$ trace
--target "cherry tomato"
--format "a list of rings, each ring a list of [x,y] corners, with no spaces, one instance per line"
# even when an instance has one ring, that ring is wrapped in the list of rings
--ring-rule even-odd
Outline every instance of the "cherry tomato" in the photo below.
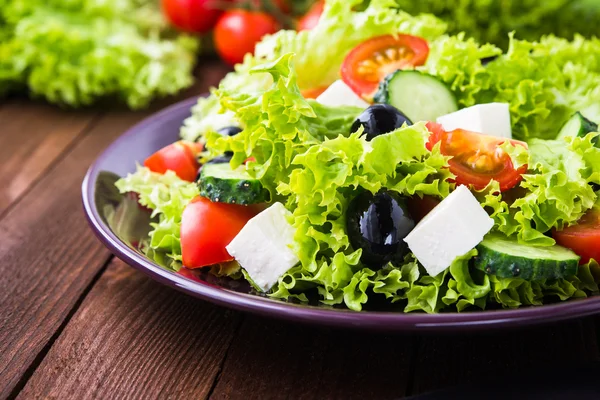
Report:
[[[217,51],[223,60],[232,65],[242,62],[246,53],[253,53],[256,43],[261,40],[263,36],[277,32],[280,27],[278,22],[271,16],[263,12],[234,9],[225,13],[219,20],[215,28],[214,35],[215,46]]]
[[[195,180],[198,170],[200,166],[197,160],[197,156],[202,150],[202,144],[193,142],[183,141],[179,141],[161,149],[149,157],[144,162],[144,166],[154,172],[164,174],[167,170],[171,170],[176,173],[178,177],[184,180],[192,182]]]
[[[552,235],[558,244],[571,249],[581,257],[580,264],[586,264],[592,259],[600,262],[600,211],[596,210],[590,210],[574,225],[567,227],[560,231],[554,230]]]
[[[421,198],[418,196],[413,196],[408,198],[407,205],[410,214],[414,219],[417,222],[421,221],[424,217],[432,211],[436,206],[440,204],[441,200],[433,196],[426,195]]]
[[[476,189],[480,190],[486,187],[492,179],[499,182],[501,191],[505,191],[514,187],[522,180],[522,175],[527,172],[527,165],[522,166],[518,169],[514,168],[511,157],[499,148],[507,139],[485,135],[460,129],[449,132],[444,131],[440,124],[428,123],[427,127],[431,133],[427,146],[430,151],[436,143],[441,142],[441,153],[452,157],[449,161],[450,170],[456,177],[456,184],[471,185]],[[520,145],[527,148],[527,143],[515,140],[509,140],[514,145]]]
[[[302,17],[298,20],[297,29],[298,31],[309,30],[313,29],[318,23],[323,12],[324,6],[324,1],[319,1],[312,5],[308,12]]]
[[[327,86],[323,87],[319,87],[311,89],[303,90],[302,89],[302,94],[304,98],[309,99],[315,99],[323,93],[327,88]]]
[[[233,260],[225,248],[237,235],[249,220],[259,212],[260,208],[239,205],[213,202],[203,197],[197,197],[188,204],[183,213],[180,233],[183,265],[192,269],[216,264]]]
[[[168,19],[174,26],[183,31],[194,33],[206,33],[213,29],[219,18],[224,12],[222,8],[219,8],[214,0],[162,0],[162,8]],[[225,2],[230,2],[233,0],[225,0]]]
[[[385,76],[400,69],[423,65],[427,59],[429,52],[428,44],[423,38],[402,34],[375,37],[366,41],[354,48],[346,57],[342,65],[341,74],[343,81],[359,95],[368,100],[372,99],[380,83]]]

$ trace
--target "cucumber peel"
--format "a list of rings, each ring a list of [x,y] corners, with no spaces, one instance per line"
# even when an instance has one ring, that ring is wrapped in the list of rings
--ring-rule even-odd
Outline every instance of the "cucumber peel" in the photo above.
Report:
[[[474,266],[487,273],[503,278],[520,278],[531,281],[566,278],[577,274],[580,257],[569,249],[557,245],[546,247],[533,246],[520,243],[516,240],[500,234],[488,234],[477,247],[478,254],[474,259]]]
[[[245,170],[243,166],[233,170],[228,163],[209,164],[204,165],[201,170],[198,184],[200,191],[200,195],[209,199],[214,202],[245,205],[268,202],[270,198],[270,194],[263,186],[258,179],[252,178]]]

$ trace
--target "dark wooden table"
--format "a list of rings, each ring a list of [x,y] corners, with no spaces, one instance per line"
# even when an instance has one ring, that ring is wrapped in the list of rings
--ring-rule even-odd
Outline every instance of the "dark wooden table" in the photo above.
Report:
[[[169,102],[163,102],[144,112],[98,109],[70,111],[24,99],[13,99],[0,104],[0,398],[100,399],[119,398],[170,398],[174,399],[225,398],[291,399],[356,398],[399,398],[489,377],[526,373],[543,368],[564,368],[600,360],[597,330],[599,319],[594,317],[530,329],[472,334],[436,335],[389,335],[294,325],[232,311],[187,296],[157,283],[119,261],[94,237],[85,220],[80,202],[80,185],[85,172],[97,155],[126,129]],[[197,85],[173,101],[202,92],[219,81],[227,69],[212,60],[199,67]]]

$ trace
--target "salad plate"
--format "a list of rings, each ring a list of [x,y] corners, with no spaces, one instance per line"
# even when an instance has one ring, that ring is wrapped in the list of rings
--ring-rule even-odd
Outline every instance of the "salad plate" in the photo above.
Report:
[[[198,99],[191,98],[170,107],[146,119],[126,132],[107,148],[89,168],[82,185],[82,198],[85,213],[91,227],[99,239],[120,259],[159,282],[195,297],[226,307],[270,317],[337,327],[389,331],[475,330],[523,326],[586,316],[600,311],[600,296],[570,300],[563,303],[507,310],[465,311],[460,313],[452,312],[443,312],[435,314],[415,313],[405,313],[389,307],[366,308],[358,312],[339,307],[322,305],[317,302],[301,303],[272,299],[258,293],[246,281],[221,278],[194,270],[177,272],[162,267],[139,250],[139,242],[146,237],[150,228],[150,212],[137,204],[137,199],[129,194],[121,195],[114,185],[117,180],[136,170],[136,164],[163,147],[178,140],[181,125]]]

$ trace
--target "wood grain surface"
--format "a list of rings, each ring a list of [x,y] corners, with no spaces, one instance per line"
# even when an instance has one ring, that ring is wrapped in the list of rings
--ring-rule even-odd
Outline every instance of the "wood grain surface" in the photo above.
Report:
[[[190,297],[155,282],[112,257],[88,228],[80,204],[80,184],[85,172],[102,149],[142,117],[181,98],[204,92],[229,70],[217,61],[208,61],[198,68],[199,83],[179,97],[159,102],[150,110],[139,112],[105,108],[71,111],[20,99],[0,105],[0,311],[0,398],[43,399],[393,399],[497,376],[510,383],[510,377],[543,370],[565,368],[600,361],[597,317],[526,329],[473,334],[387,335],[292,324],[231,311]]]
[[[25,100],[17,100],[4,105],[0,110],[0,176],[0,215],[31,186],[34,182],[40,178],[59,156],[69,148],[102,113],[90,110],[74,113],[58,109],[54,106],[29,102]]]
[[[139,120],[171,102],[203,92],[218,82],[228,69],[220,65],[207,64],[199,69],[199,76],[203,77],[195,86],[180,96],[157,104],[150,110],[139,112],[124,110],[111,110],[91,124],[80,123],[80,131],[72,134],[81,136],[54,162],[50,161],[42,179],[37,180],[0,219],[0,305],[0,399],[18,391],[38,362],[45,349],[82,295],[108,260],[110,254],[94,236],[87,225],[81,208],[80,189],[82,180],[87,169],[101,151],[117,137]],[[64,112],[54,108],[45,119],[50,129]],[[10,140],[16,148],[20,139],[18,135]],[[53,142],[49,141],[45,145],[51,147]],[[21,153],[21,158],[27,158],[27,154]],[[1,109],[11,109],[10,104]],[[24,114],[30,114],[27,107]]]
[[[389,399],[402,397],[408,384],[410,363],[414,338],[406,335],[387,335],[353,331],[333,330],[307,325],[296,325],[278,321],[248,316],[227,355],[223,370],[211,398],[218,399],[243,399],[251,393],[253,398],[266,399],[288,398],[293,399]]]
[[[36,398],[62,399],[67,398],[132,399],[164,398],[175,399],[189,398],[200,399],[208,396],[224,355],[241,321],[241,314],[213,306],[165,287],[127,266],[116,259],[97,282],[26,386],[18,397],[23,399]]]

